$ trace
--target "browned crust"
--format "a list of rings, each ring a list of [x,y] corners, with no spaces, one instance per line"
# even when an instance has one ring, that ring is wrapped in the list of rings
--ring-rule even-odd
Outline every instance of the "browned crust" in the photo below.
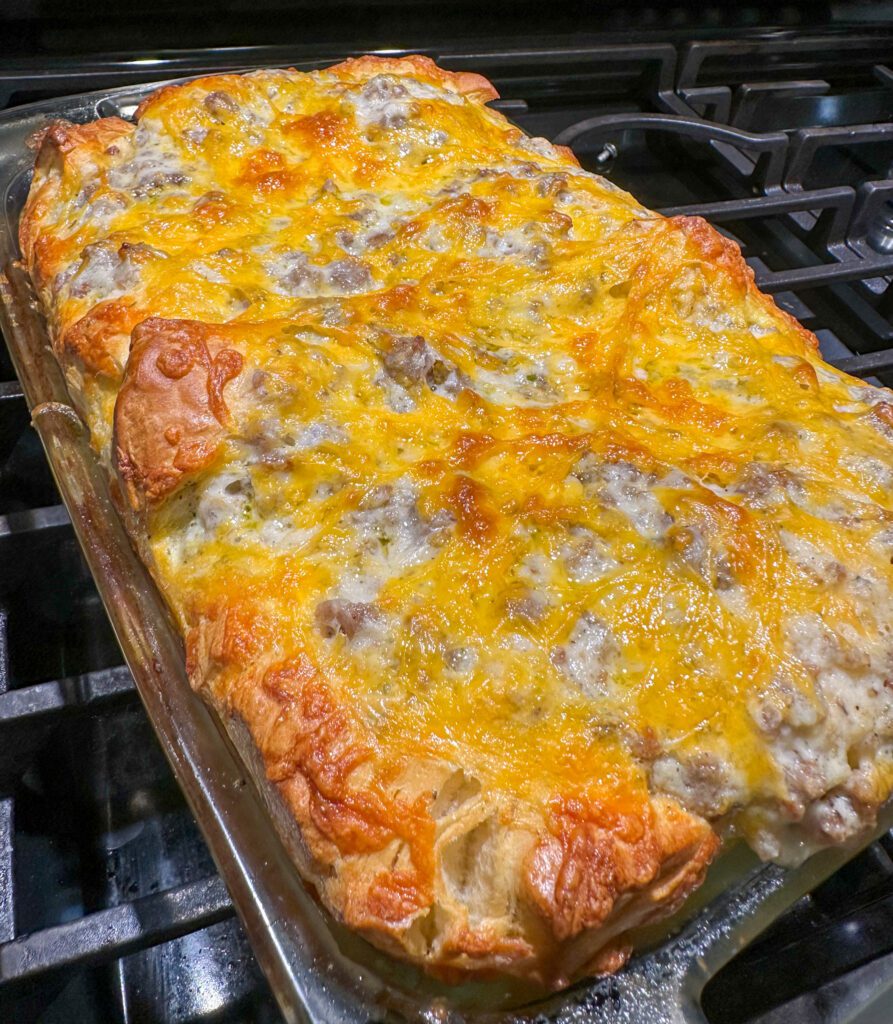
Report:
[[[67,175],[74,174],[123,137],[134,133],[134,126],[116,116],[80,125],[60,121],[54,122],[38,137],[39,147],[35,163],[34,180],[19,223],[19,244],[26,263],[38,289],[45,284],[54,263],[55,247],[50,245],[43,253],[36,247],[42,223],[52,206],[60,200],[62,184]]]
[[[190,676],[222,713],[236,716],[247,727],[262,756],[268,776],[298,824],[307,855],[306,868],[325,903],[347,924],[384,949],[410,958],[449,981],[471,972],[485,976],[508,972],[556,988],[583,974],[620,968],[630,952],[624,932],[675,910],[699,883],[720,842],[707,823],[665,797],[630,805],[619,814],[591,800],[557,799],[548,818],[537,808],[499,793],[457,792],[456,805],[445,815],[436,802],[458,776],[454,766],[408,758],[398,759],[378,746],[336,684],[326,679],[305,652],[279,661],[263,655],[268,627],[258,622],[252,609],[229,600],[204,611],[187,635]],[[475,855],[487,861],[494,877],[476,877]]]
[[[19,239],[25,263],[47,314],[50,339],[75,400],[83,410],[87,403],[84,397],[95,379],[104,386],[117,384],[128,352],[131,328],[145,315],[133,305],[125,302],[103,302],[94,307],[78,320],[66,323],[63,310],[54,305],[53,282],[56,274],[75,258],[68,241],[40,228],[46,219],[52,221],[54,209],[66,201],[65,196],[91,178],[94,168],[106,158],[110,150],[134,131],[134,126],[118,118],[106,118],[89,124],[77,125],[61,121],[54,122],[35,136],[31,141],[38,149],[32,186],[19,223]]]
[[[619,895],[630,890],[640,890],[657,878],[665,861],[672,862],[681,854],[688,854],[694,842],[698,855],[684,858],[684,866],[696,876],[714,849],[712,830],[693,830],[688,815],[680,818],[677,807],[655,799],[641,814],[624,821],[597,822],[590,819],[587,805],[565,806],[553,818],[551,831],[532,851],[527,867],[526,881],[535,903],[549,916],[557,940],[572,938],[589,929],[599,927],[610,915]]]
[[[146,316],[145,312],[128,302],[116,301],[106,301],[97,304],[83,317],[62,333],[56,349],[61,361],[66,364],[73,358],[89,373],[118,380],[128,354],[132,329]]]
[[[115,409],[114,446],[117,469],[132,510],[151,505],[173,491],[186,478],[212,463],[226,434],[229,415],[224,393],[227,384],[240,374],[244,364],[243,355],[212,326],[192,321],[171,321],[155,318],[143,321],[132,333],[131,353]]]
[[[558,153],[570,163],[579,168],[582,166],[580,162],[572,148],[568,146],[559,145],[555,145],[554,148]]]
[[[815,334],[807,329],[793,316],[779,307],[771,296],[761,292],[756,285],[753,270],[745,261],[739,245],[721,234],[718,230],[701,217],[680,215],[670,219],[701,252],[705,261],[723,270],[741,291],[759,302],[768,310],[783,320],[787,326],[795,330],[812,351],[819,352],[819,343]]]

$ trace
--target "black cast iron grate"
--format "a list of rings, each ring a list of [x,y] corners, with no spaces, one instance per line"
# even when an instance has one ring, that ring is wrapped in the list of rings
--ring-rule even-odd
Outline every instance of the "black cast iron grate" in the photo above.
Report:
[[[143,714],[51,479],[6,353],[0,344],[0,1019],[21,1022],[275,1022],[279,1018],[225,892]],[[819,335],[825,357],[855,375],[893,381],[893,32],[594,46],[431,54],[447,67],[473,68],[497,82],[504,112],[527,130],[573,146],[581,160],[665,213],[701,213],[740,242],[761,286]],[[709,984],[703,1002],[713,1024],[739,1024],[792,999],[771,1020],[817,1023],[828,1000],[853,998],[846,981],[870,970],[891,976],[893,965],[879,959],[893,952],[893,842],[885,836],[795,907]],[[291,49],[248,48],[164,57],[7,64],[0,72],[0,105],[131,82],[262,65],[318,66],[329,55]]]

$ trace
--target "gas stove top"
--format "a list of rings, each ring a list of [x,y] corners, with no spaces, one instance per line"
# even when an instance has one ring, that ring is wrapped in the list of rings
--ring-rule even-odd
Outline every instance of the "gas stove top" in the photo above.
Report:
[[[278,1022],[277,1011],[206,849],[141,708],[49,473],[8,358],[0,343],[0,1020],[86,1023]],[[538,46],[423,48],[447,67],[473,68],[495,80],[502,110],[527,131],[572,146],[582,162],[664,213],[701,213],[740,243],[760,285],[818,335],[826,358],[853,374],[891,385],[893,377],[893,28],[846,31],[800,29],[689,39],[682,34],[636,33],[636,41],[541,40]],[[875,1022],[893,1020],[893,838],[886,835],[792,909],[708,983],[703,1005],[711,1024],[844,1022],[874,1001]],[[7,60],[0,70],[0,106],[132,82],[263,65],[314,66],[354,51],[247,48],[130,56]],[[609,999],[591,1022],[614,1019]]]

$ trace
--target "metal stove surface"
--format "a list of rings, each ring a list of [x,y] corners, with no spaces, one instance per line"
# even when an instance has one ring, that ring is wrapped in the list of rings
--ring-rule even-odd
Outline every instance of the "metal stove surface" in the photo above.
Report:
[[[8,359],[0,344],[0,1021],[65,1023],[277,1022],[278,1014],[203,844],[142,711],[55,491]],[[893,32],[883,29],[840,35],[763,34],[760,38],[563,46],[471,52],[431,52],[447,66],[472,67],[496,80],[505,113],[527,130],[572,145],[585,166],[600,171],[658,210],[703,213],[740,242],[760,284],[819,335],[825,356],[853,373],[893,383],[893,70]],[[857,1007],[865,1024],[893,1021],[893,839],[885,836],[795,907],[709,983],[703,1002],[712,1024],[850,1022]],[[9,64],[0,71],[0,98],[6,102],[146,79],[144,57]],[[157,79],[220,68],[318,61],[313,53],[251,48],[166,56],[150,68]]]

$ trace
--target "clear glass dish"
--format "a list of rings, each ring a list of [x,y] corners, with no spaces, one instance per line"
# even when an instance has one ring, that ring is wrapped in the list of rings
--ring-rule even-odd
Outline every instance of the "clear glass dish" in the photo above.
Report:
[[[107,482],[90,446],[86,430],[71,404],[27,275],[18,263],[17,224],[29,184],[33,155],[26,142],[33,133],[56,118],[82,122],[107,115],[130,117],[138,103],[160,82],[44,101],[0,114],[0,268],[0,323],[54,476],[150,720],[203,833],[287,1022],[367,1024],[405,1020],[447,1024],[510,1024],[548,1020],[563,1024],[707,1024],[698,999],[709,978],[801,895],[809,891],[893,823],[893,812],[888,806],[875,833],[850,846],[821,853],[792,871],[760,863],[740,847],[727,850],[715,863],[704,886],[673,919],[640,933],[632,962],[616,976],[592,980],[544,1000],[521,988],[492,982],[446,987],[379,953],[338,925],[318,904],[299,877],[287,849],[290,832],[249,740],[233,723],[222,721],[192,692],[185,675],[183,647],[155,585],[131,545],[109,495]]]

